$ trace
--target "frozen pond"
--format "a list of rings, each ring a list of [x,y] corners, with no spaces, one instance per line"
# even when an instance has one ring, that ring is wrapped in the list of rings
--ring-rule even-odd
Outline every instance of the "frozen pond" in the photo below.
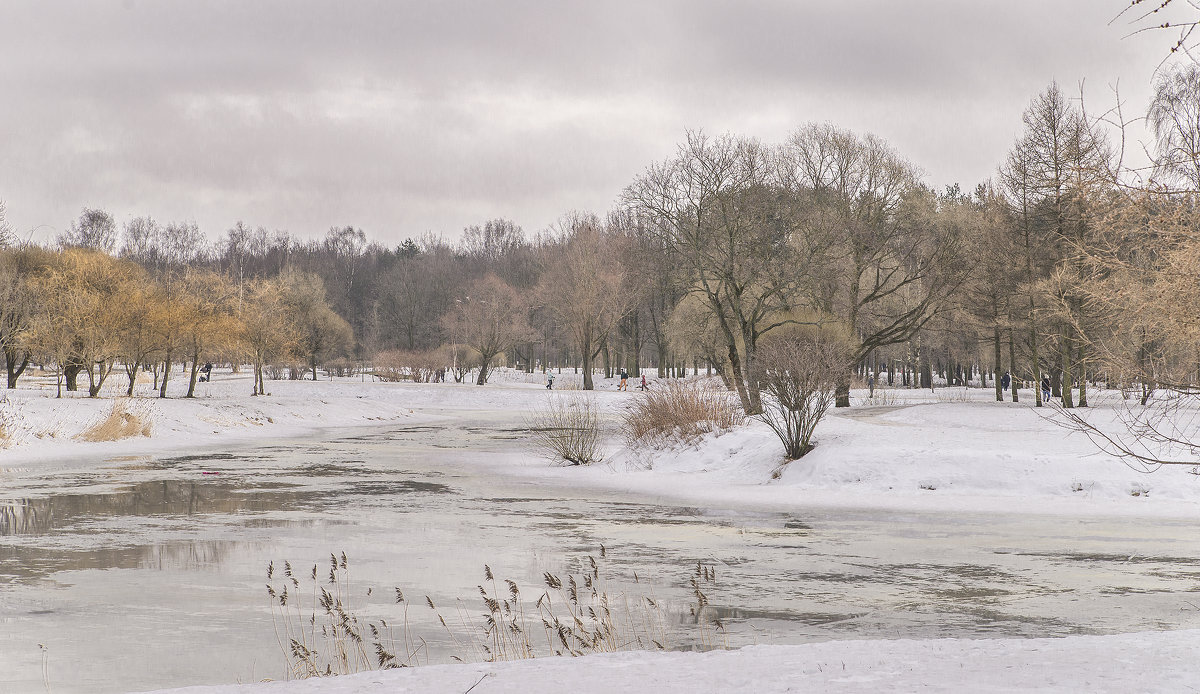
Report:
[[[667,606],[673,648],[697,647],[695,628],[688,626],[689,580],[698,561],[717,570],[708,597],[731,646],[874,637],[890,638],[1044,636],[1200,627],[1200,547],[1197,523],[1191,521],[915,514],[806,510],[802,500],[787,514],[711,508],[498,477],[484,465],[488,456],[520,444],[512,417],[493,415],[436,426],[404,428],[182,456],[112,460],[101,465],[66,462],[38,473],[11,471],[0,494],[0,692],[44,692],[43,668],[54,692],[112,692],[285,677],[285,663],[275,636],[265,585],[267,562],[327,566],[330,552],[349,556],[358,613],[394,615],[390,587],[399,586],[415,604],[424,598],[479,614],[483,564],[518,583],[527,597],[540,593],[543,572],[567,574],[605,545],[610,585],[632,594],[651,594]],[[449,662],[455,647],[432,631],[428,634],[433,662]],[[428,610],[413,605],[414,620],[429,620]]]

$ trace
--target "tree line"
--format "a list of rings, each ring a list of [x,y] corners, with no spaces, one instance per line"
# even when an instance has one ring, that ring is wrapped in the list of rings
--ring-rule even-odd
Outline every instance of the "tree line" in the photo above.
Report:
[[[992,385],[1003,399],[999,375],[1008,372],[1017,384],[1048,380],[1062,407],[1086,406],[1090,383],[1139,388],[1200,383],[1196,206],[1200,182],[1200,71],[1193,67],[1164,74],[1145,117],[1154,134],[1152,167],[1129,167],[1112,117],[1095,118],[1052,83],[1024,111],[1021,134],[992,178],[967,191],[956,185],[937,191],[923,182],[919,169],[883,140],[827,124],[806,124],[776,145],[733,134],[688,133],[672,157],[650,165],[623,190],[614,209],[604,215],[574,211],[535,235],[502,218],[467,228],[458,243],[428,234],[388,248],[352,226],[331,228],[323,238],[309,241],[239,222],[211,244],[195,225],[135,218],[120,228],[104,210],[85,209],[51,245],[21,244],[0,224],[0,334],[11,388],[29,362],[52,365],[68,389],[85,373],[93,395],[116,366],[123,366],[132,388],[139,368],[162,369],[161,395],[172,364],[190,364],[193,391],[197,364],[214,358],[254,364],[256,393],[262,392],[262,369],[286,362],[313,374],[336,363],[433,359],[486,383],[491,365],[578,369],[590,390],[594,374],[654,367],[661,377],[703,370],[721,377],[749,414],[761,412],[759,351],[770,336],[815,329],[844,343],[850,368],[837,385],[837,405],[846,406],[853,375],[896,384],[931,387],[936,377],[950,383]]]

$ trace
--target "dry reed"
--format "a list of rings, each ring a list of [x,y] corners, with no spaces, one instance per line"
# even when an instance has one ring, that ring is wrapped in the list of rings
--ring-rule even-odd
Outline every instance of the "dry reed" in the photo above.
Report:
[[[501,661],[548,656],[573,656],[629,650],[665,650],[668,642],[664,607],[650,595],[633,596],[609,590],[605,574],[606,549],[601,546],[599,556],[587,556],[579,572],[562,576],[544,573],[539,597],[530,603],[514,580],[500,580],[486,564],[478,590],[484,610],[479,621],[459,600],[457,619],[447,620],[429,596],[423,602],[458,651],[453,660]],[[277,641],[288,662],[288,677],[307,678],[429,664],[429,647],[410,625],[407,601],[399,587],[394,589],[396,603],[404,606],[398,625],[390,625],[384,620],[371,621],[358,617],[350,606],[349,561],[345,554],[331,555],[328,576],[319,578],[316,564],[304,579],[286,561],[280,578],[273,563],[268,566],[267,580],[282,582],[267,585]],[[711,617],[705,593],[701,590],[716,577],[712,569],[698,565],[696,575],[690,581],[696,602],[692,607],[703,648],[713,648],[713,627],[723,630],[721,623]],[[300,606],[308,597],[311,607]]]
[[[723,432],[744,424],[747,418],[735,396],[713,379],[687,379],[683,380],[660,380],[651,389],[640,395],[627,408],[623,416],[626,438],[631,446],[648,445],[658,448],[669,447],[677,442],[689,443],[711,432]]]
[[[79,440],[91,442],[114,441],[140,435],[147,437],[151,434],[150,416],[147,407],[139,403],[130,403],[127,398],[115,399],[106,417],[94,423],[77,436]]]

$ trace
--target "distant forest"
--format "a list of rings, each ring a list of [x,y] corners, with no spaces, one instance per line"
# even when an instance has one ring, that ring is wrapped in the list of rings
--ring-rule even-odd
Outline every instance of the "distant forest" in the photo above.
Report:
[[[990,181],[935,191],[923,183],[917,168],[881,139],[826,124],[806,124],[778,145],[736,135],[689,133],[672,158],[652,164],[623,190],[615,209],[604,215],[570,212],[551,228],[531,234],[505,218],[466,228],[457,243],[430,234],[387,248],[353,226],[331,228],[322,239],[307,241],[239,221],[213,244],[195,225],[135,218],[120,228],[104,210],[85,209],[51,247],[22,244],[0,234],[0,334],[11,388],[31,362],[57,369],[69,389],[85,373],[94,392],[114,368],[123,365],[132,387],[137,370],[179,364],[209,362],[254,363],[258,393],[263,375],[347,372],[371,363],[414,373],[438,367],[486,383],[488,368],[501,363],[531,371],[548,367],[581,369],[588,389],[593,375],[652,368],[665,377],[696,368],[721,377],[750,413],[760,410],[755,363],[762,341],[800,329],[835,333],[850,346],[852,372],[882,384],[928,386],[935,381],[991,386],[1006,371],[1017,381],[1049,381],[1064,407],[1087,404],[1088,383],[1142,387],[1200,382],[1198,193],[1200,184],[1200,70],[1191,67],[1163,75],[1146,118],[1155,136],[1152,168],[1127,169],[1116,129],[1088,115],[1054,84],[1032,100],[1023,117],[1023,132]],[[840,384],[840,404],[848,404],[849,381]]]

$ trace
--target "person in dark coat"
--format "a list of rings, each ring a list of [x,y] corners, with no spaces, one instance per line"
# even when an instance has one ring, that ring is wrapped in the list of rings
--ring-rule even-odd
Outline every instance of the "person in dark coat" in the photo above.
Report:
[[[1001,377],[1001,384],[1003,392],[1007,392],[1011,382],[1011,375],[1007,372]]]
[[[1044,376],[1041,382],[1041,386],[1043,401],[1049,401],[1051,397],[1051,389],[1050,382],[1048,376]]]

